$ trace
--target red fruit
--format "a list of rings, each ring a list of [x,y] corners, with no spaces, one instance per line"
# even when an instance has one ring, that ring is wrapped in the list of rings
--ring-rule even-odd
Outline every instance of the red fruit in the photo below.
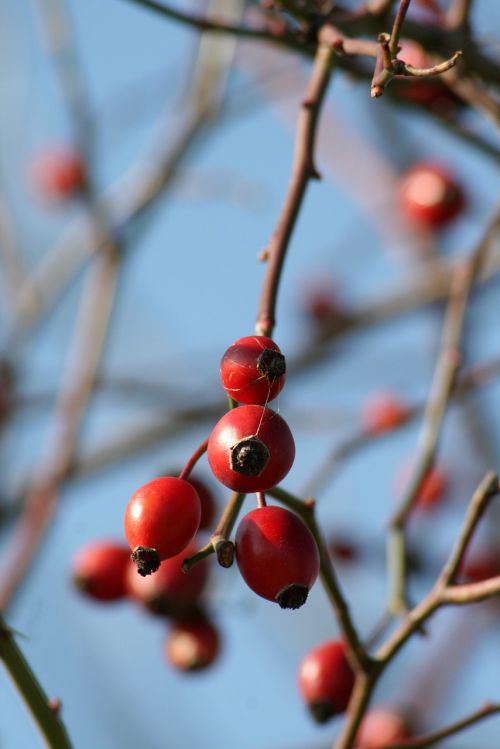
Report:
[[[316,279],[309,280],[301,293],[302,303],[302,307],[307,316],[313,319],[316,323],[320,325],[326,321],[330,321],[337,316],[341,317],[341,306],[339,302],[338,290],[336,285],[327,275]]]
[[[158,569],[161,561],[179,554],[191,541],[198,530],[201,514],[200,500],[195,489],[188,481],[173,477],[159,477],[140,487],[132,496],[126,508],[124,521],[126,538],[133,551],[132,557],[141,575],[147,575]]]
[[[213,624],[204,617],[200,617],[177,622],[168,635],[165,647],[165,653],[168,661],[177,669],[184,672],[204,669],[214,662],[219,652],[220,646],[220,640],[218,632]]]
[[[75,585],[84,593],[92,598],[103,601],[110,601],[119,599],[125,596],[125,581],[127,570],[130,564],[130,550],[123,544],[107,541],[89,543],[79,551],[75,557],[73,564],[72,578]]]
[[[38,154],[31,167],[30,178],[33,188],[44,200],[53,201],[59,201],[68,197],[84,187],[86,179],[85,165],[80,155],[75,151],[63,146],[55,146]]]
[[[207,454],[210,466],[217,479],[232,490],[240,492],[257,492],[264,491],[278,484],[286,475],[292,466],[295,454],[295,447],[293,437],[287,424],[276,412],[258,405],[244,405],[236,408],[226,413],[215,426],[210,435]]]
[[[236,557],[240,573],[249,587],[256,593],[266,599],[277,602],[282,608],[298,608],[305,603],[310,589],[316,580],[319,570],[319,555],[315,540],[308,528],[299,517],[289,510],[274,506],[266,506],[254,510],[247,514],[239,524],[236,536]]]
[[[500,556],[494,551],[487,549],[482,549],[465,562],[461,576],[466,581],[471,583],[483,581],[500,575]]]
[[[356,738],[355,749],[382,749],[387,745],[405,740],[411,736],[407,723],[399,713],[393,709],[387,708],[375,708],[368,712],[362,722]]]
[[[214,519],[216,508],[216,503],[213,494],[203,481],[190,475],[188,479],[189,483],[193,485],[199,497],[201,505],[201,516],[199,528],[204,529],[210,528]]]
[[[395,394],[388,392],[380,392],[372,395],[365,405],[363,409],[361,417],[363,426],[366,431],[372,433],[380,433],[389,431],[404,423],[408,415],[408,408],[400,398]]]
[[[286,369],[285,359],[276,343],[268,337],[255,335],[241,338],[234,342],[223,355],[221,362],[220,373],[222,384],[228,395],[238,402],[246,404],[264,404],[275,398],[285,385]]]
[[[403,176],[399,189],[399,201],[401,209],[404,215],[410,222],[429,229],[438,229],[449,223],[461,213],[465,206],[465,199],[464,194],[460,186],[451,174],[444,168],[436,164],[423,162],[415,165]]]
[[[181,566],[184,559],[194,554],[198,549],[197,545],[192,542],[179,554],[162,562],[155,573],[145,577],[138,575],[135,565],[130,564],[126,576],[127,595],[142,604],[153,613],[163,615],[178,615],[193,607],[197,602],[205,587],[208,577],[208,567],[205,559],[186,573],[183,572]]]
[[[311,650],[302,661],[299,672],[299,690],[309,709],[314,719],[319,723],[325,722],[335,715],[346,710],[353,689],[355,677],[345,653],[345,643],[340,640],[333,640],[325,643]]]
[[[417,500],[416,505],[420,510],[431,510],[445,498],[448,484],[448,477],[440,467],[432,466],[422,484]],[[409,479],[412,468],[411,460],[405,464],[400,470],[396,478],[396,489],[398,495],[405,490]]]

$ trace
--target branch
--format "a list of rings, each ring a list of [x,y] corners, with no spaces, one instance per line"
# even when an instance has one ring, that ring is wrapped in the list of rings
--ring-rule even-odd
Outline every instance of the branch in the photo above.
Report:
[[[267,248],[267,266],[260,297],[255,328],[257,334],[271,336],[275,323],[275,311],[279,284],[286,253],[308,184],[311,179],[318,179],[319,175],[314,164],[314,151],[318,118],[331,76],[334,50],[320,39],[297,126],[295,149],[289,186],[280,216]]]
[[[58,711],[51,708],[49,699],[45,693],[17,644],[11,631],[0,613],[0,658],[24,701],[43,738],[46,745],[49,749],[72,749],[72,745],[68,736],[64,725],[60,718]]]
[[[209,18],[179,10],[169,5],[151,0],[131,0],[137,4],[150,9],[172,20],[180,22],[202,32],[212,32],[220,34],[228,34],[238,37],[273,42],[302,51],[304,46],[295,35],[286,30],[278,30],[270,26],[254,28],[234,24],[218,18]]]
[[[182,565],[183,572],[187,572],[203,559],[215,552],[219,565],[225,568],[232,566],[234,558],[234,544],[230,541],[230,537],[232,530],[241,510],[246,495],[238,492],[232,492],[214,531],[209,540],[202,548],[192,556],[183,560]]]
[[[446,727],[427,734],[424,736],[408,739],[403,742],[388,745],[383,749],[422,749],[433,745],[444,739],[448,738],[479,722],[500,712],[500,703],[487,703],[466,717],[453,723]]]
[[[418,497],[419,493],[433,462],[447,405],[450,398],[461,362],[461,345],[462,333],[468,301],[474,280],[480,269],[491,241],[500,226],[500,217],[496,217],[487,230],[467,261],[456,268],[453,279],[443,327],[441,347],[425,411],[411,477],[399,506],[390,522],[387,543],[388,569],[390,580],[390,598],[389,607],[394,613],[406,608],[406,579],[405,526]]]

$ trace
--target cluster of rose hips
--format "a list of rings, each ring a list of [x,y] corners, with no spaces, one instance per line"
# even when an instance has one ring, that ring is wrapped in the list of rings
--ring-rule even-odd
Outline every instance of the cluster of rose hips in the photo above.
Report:
[[[236,535],[236,560],[242,576],[251,589],[263,598],[277,602],[282,608],[298,608],[304,603],[319,571],[319,556],[314,537],[300,518],[287,509],[267,505],[264,493],[278,484],[289,472],[295,456],[294,440],[288,425],[280,415],[268,407],[268,402],[277,396],[285,384],[286,372],[285,358],[276,343],[267,337],[255,335],[239,339],[223,354],[220,371],[222,384],[232,402],[240,404],[227,412],[214,427],[207,442],[208,462],[216,478],[225,486],[238,493],[256,493],[258,506],[239,523]],[[139,574],[145,576],[155,572],[162,561],[184,552],[198,530],[200,519],[200,500],[186,470],[177,477],[169,476],[154,479],[138,489],[129,501],[125,513],[125,533]]]
[[[182,563],[186,554],[194,554],[198,548],[198,543],[192,540],[181,553],[162,561],[156,574],[147,577],[139,576],[135,565],[130,558],[130,549],[125,544],[111,541],[101,541],[88,544],[79,551],[74,560],[72,574],[74,584],[89,597],[100,602],[108,602],[128,599],[138,604],[149,613],[167,618],[170,624],[164,648],[165,656],[168,662],[180,671],[192,671],[205,668],[214,662],[220,650],[220,637],[217,629],[204,609],[202,599],[207,585],[209,574],[208,560],[204,560],[185,574],[182,569]],[[202,501],[202,518],[199,529],[205,529],[212,520],[215,507],[211,493],[199,479],[192,479]]]

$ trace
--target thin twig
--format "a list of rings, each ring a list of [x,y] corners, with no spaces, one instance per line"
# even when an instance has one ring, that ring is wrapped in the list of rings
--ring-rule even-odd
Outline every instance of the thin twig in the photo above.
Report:
[[[293,49],[302,49],[302,46],[295,35],[286,31],[276,30],[272,27],[266,26],[259,28],[238,25],[216,17],[207,17],[185,12],[169,5],[151,0],[131,0],[137,4],[154,11],[170,19],[182,23],[202,32],[211,32],[219,34],[227,34],[237,37],[267,41],[287,46]]]
[[[319,177],[314,164],[314,153],[318,118],[331,76],[334,51],[330,45],[322,41],[320,33],[319,44],[298,121],[292,170],[288,189],[280,216],[267,248],[267,266],[259,301],[255,329],[257,334],[271,336],[275,325],[275,312],[279,283],[286,253],[309,181]]]
[[[0,658],[19,692],[39,730],[48,749],[71,749],[72,745],[58,711],[51,708],[49,699],[40,684],[26,659],[15,641],[14,633],[9,629],[0,613]]]
[[[468,716],[449,725],[443,728],[429,733],[423,736],[408,739],[403,742],[388,745],[383,749],[424,749],[465,730],[479,722],[500,712],[500,703],[487,703]]]
[[[445,413],[461,363],[461,340],[467,306],[473,283],[480,269],[490,244],[491,237],[497,233],[500,225],[500,217],[496,217],[487,230],[467,261],[456,269],[453,280],[443,328],[441,347],[425,411],[411,475],[401,501],[389,524],[387,544],[388,564],[388,571],[390,579],[390,593],[389,607],[395,614],[406,608],[406,577],[405,526],[418,498],[419,493],[433,462]]]

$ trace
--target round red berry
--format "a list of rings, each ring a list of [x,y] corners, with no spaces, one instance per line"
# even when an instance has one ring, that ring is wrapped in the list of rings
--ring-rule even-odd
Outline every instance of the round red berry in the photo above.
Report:
[[[222,357],[220,369],[221,382],[228,395],[238,402],[246,404],[264,404],[276,397],[285,384],[286,372],[285,358],[276,343],[268,337],[255,335],[241,338],[234,342],[227,350]]]
[[[210,666],[217,658],[220,648],[220,639],[218,631],[212,623],[205,617],[196,617],[177,622],[168,635],[165,647],[167,661],[177,669],[184,672],[200,670]]]
[[[344,642],[340,640],[333,640],[322,644],[310,651],[302,661],[299,671],[299,690],[313,717],[319,723],[325,722],[333,716],[346,710],[354,685],[355,677],[346,655]]]
[[[50,201],[61,201],[83,188],[86,180],[86,173],[85,166],[80,154],[68,147],[62,146],[54,146],[37,155],[32,164],[30,172],[30,181],[34,189],[41,198]]]
[[[438,229],[455,219],[463,210],[465,206],[465,197],[461,187],[455,179],[445,168],[433,163],[417,163],[404,176],[401,181],[399,191],[399,202],[404,216],[411,222],[429,229]]]
[[[292,466],[295,455],[295,446],[292,434],[286,422],[276,412],[259,405],[245,405],[234,409],[226,413],[215,426],[210,435],[207,453],[210,466],[217,479],[232,490],[242,492],[255,492],[264,491],[278,484],[287,474]]]
[[[316,580],[319,570],[319,554],[315,540],[308,528],[299,517],[289,510],[275,506],[266,506],[254,510],[247,514],[239,524],[236,536],[236,557],[240,573],[249,587],[256,593],[266,599],[277,602],[282,608],[298,608],[305,603],[310,589]]]
[[[167,559],[180,553],[194,537],[199,527],[201,512],[200,500],[195,489],[188,481],[173,477],[159,477],[140,487],[132,496],[125,510],[125,533],[128,542],[133,551],[132,557],[140,574],[147,575],[158,569],[161,560]]]
[[[103,601],[110,601],[119,599],[125,596],[127,570],[130,564],[130,550],[123,544],[110,541],[91,542],[81,549],[76,555],[73,563],[72,576],[74,584],[84,593],[92,598]]]
[[[393,429],[404,423],[408,416],[409,412],[408,408],[405,404],[396,394],[389,392],[381,392],[373,394],[364,406],[361,416],[362,424],[365,431],[374,434],[382,433]]]
[[[179,615],[193,607],[198,601],[205,587],[208,577],[208,565],[204,559],[185,574],[182,570],[182,563],[185,558],[193,555],[197,550],[197,545],[192,541],[180,554],[162,561],[157,572],[145,577],[137,574],[136,566],[130,562],[126,578],[127,594],[134,600],[142,604],[153,613],[163,615]]]
[[[199,497],[201,505],[201,517],[199,526],[200,530],[210,528],[213,522],[216,510],[216,502],[213,494],[210,488],[200,479],[189,474],[188,482],[193,485]]]
[[[445,499],[448,486],[448,478],[445,472],[438,466],[432,466],[428,472],[423,482],[416,501],[416,507],[421,510],[426,511],[432,510]],[[399,496],[405,490],[412,471],[412,460],[405,463],[399,471],[396,477],[396,491]]]
[[[394,709],[386,708],[374,708],[367,713],[362,722],[356,738],[355,749],[383,749],[385,746],[403,741],[411,736],[410,730],[404,717]]]

